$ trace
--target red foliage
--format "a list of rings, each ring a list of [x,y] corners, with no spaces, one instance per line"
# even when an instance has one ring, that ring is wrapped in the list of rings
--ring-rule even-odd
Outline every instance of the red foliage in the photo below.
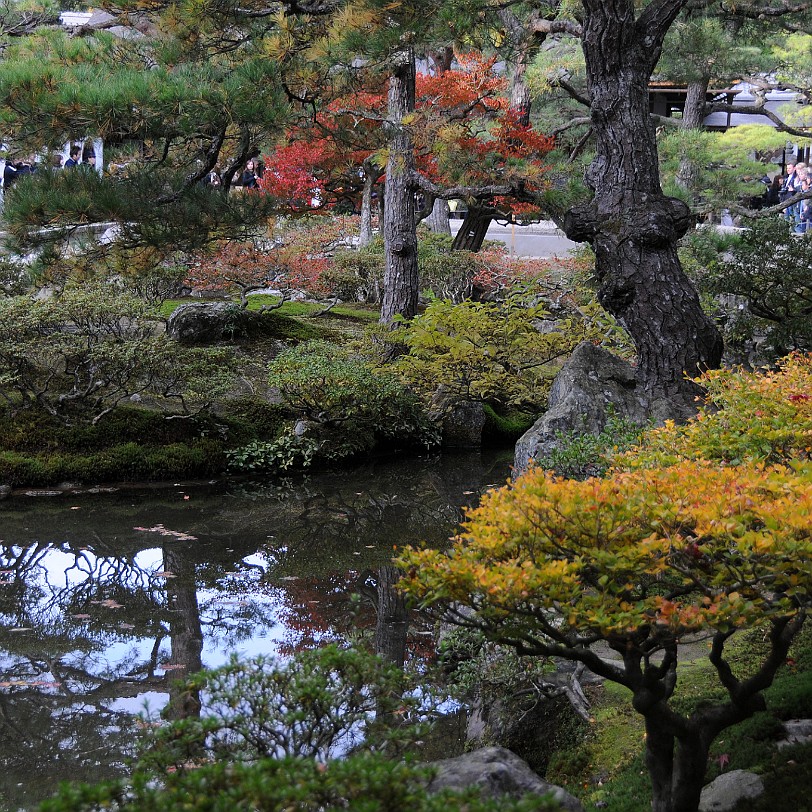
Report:
[[[457,55],[458,67],[439,74],[417,75],[415,120],[413,125],[418,170],[440,185],[478,186],[491,183],[521,180],[529,191],[542,187],[544,167],[540,160],[553,147],[553,140],[521,124],[517,113],[509,109],[505,95],[506,79],[493,73],[494,59],[477,54]],[[296,127],[287,133],[288,144],[265,156],[266,172],[260,188],[281,200],[294,211],[323,208],[343,199],[356,201],[362,187],[364,162],[387,145],[382,124],[387,110],[384,89],[335,98],[319,111],[311,125]],[[507,211],[522,211],[528,208],[507,200],[499,201]]]

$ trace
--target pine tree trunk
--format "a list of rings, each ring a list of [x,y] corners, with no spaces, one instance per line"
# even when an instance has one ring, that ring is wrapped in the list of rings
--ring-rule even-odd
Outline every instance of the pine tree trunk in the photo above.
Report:
[[[432,232],[440,234],[451,235],[451,230],[449,221],[450,211],[448,201],[439,198],[435,199],[431,214],[426,219],[426,223]]]
[[[636,20],[634,0],[583,0],[586,12],[582,38],[591,98],[591,118],[596,140],[596,155],[585,177],[594,197],[589,204],[571,209],[564,218],[564,230],[571,239],[590,242],[595,252],[600,303],[629,331],[638,352],[638,380],[650,400],[669,399],[677,412],[688,413],[695,408],[696,386],[684,378],[721,362],[722,340],[712,321],[703,313],[695,289],[683,272],[677,254],[677,240],[689,230],[692,221],[688,207],[678,200],[664,196],[660,187],[655,134],[649,116],[648,80],[659,56],[663,37],[686,0],[667,0],[645,7]]]
[[[413,141],[410,130],[404,119],[415,108],[415,70],[414,51],[407,49],[401,53],[389,81],[388,101],[389,155],[386,170],[383,224],[385,256],[384,292],[380,320],[384,324],[392,324],[397,314],[409,319],[417,313],[418,285],[417,246],[414,193],[409,182],[410,175],[414,170],[414,156]]]
[[[474,252],[479,251],[483,243],[492,219],[490,215],[480,208],[471,206],[468,210],[452,244],[452,250],[466,250]]]
[[[374,175],[374,170],[370,171],[365,168],[365,174],[362,195],[360,220],[359,249],[368,246],[372,241],[373,236],[372,219],[372,195],[376,179]]]
[[[687,89],[686,99],[683,113],[682,126],[683,130],[700,130],[705,117],[705,107],[708,87],[710,80],[709,76],[690,82]],[[680,187],[689,191],[695,188],[698,171],[696,163],[687,155],[682,155],[680,161],[676,181]]]

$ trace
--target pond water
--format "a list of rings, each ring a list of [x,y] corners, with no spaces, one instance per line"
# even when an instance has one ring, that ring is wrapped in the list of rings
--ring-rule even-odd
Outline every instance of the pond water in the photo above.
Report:
[[[293,480],[129,489],[101,494],[19,497],[0,503],[0,809],[29,809],[53,792],[61,780],[98,780],[123,772],[144,711],[159,713],[172,698],[174,680],[187,673],[224,663],[231,655],[286,654],[330,640],[373,641],[376,637],[375,593],[384,581],[394,545],[425,542],[440,546],[454,530],[465,506],[473,505],[488,486],[503,484],[509,474],[510,455],[464,454],[371,462],[359,468]],[[414,657],[433,647],[431,626],[411,622],[405,644]]]

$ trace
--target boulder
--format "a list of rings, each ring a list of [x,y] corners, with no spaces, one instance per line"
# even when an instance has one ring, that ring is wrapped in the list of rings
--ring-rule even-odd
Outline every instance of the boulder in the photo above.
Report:
[[[569,432],[599,434],[605,427],[610,415],[628,419],[640,425],[644,425],[649,415],[648,404],[637,388],[634,367],[606,350],[589,342],[581,342],[564,365],[554,381],[550,393],[547,411],[516,443],[514,466],[517,474],[526,470],[531,460],[542,457],[556,448],[559,443],[558,434]]]
[[[796,719],[784,722],[783,727],[785,734],[785,738],[776,744],[779,749],[786,747],[802,744],[809,744],[812,740],[812,719]]]
[[[12,493],[12,486],[4,484],[0,486],[0,501],[11,497]]]
[[[487,747],[455,758],[445,759],[430,763],[437,771],[428,786],[429,792],[438,792],[444,789],[460,790],[475,786],[481,790],[482,797],[494,799],[503,796],[518,798],[527,793],[542,795],[552,794],[564,810],[571,812],[582,812],[583,808],[578,800],[563,789],[545,781],[535,774],[525,762],[509,750],[499,747]]]
[[[481,447],[483,430],[486,422],[484,407],[481,402],[460,400],[448,391],[446,385],[440,385],[434,393],[429,410],[430,417],[441,424],[442,444],[447,447],[470,448]]]
[[[482,435],[486,420],[483,404],[479,402],[461,402],[451,407],[449,411],[444,415],[442,423],[442,441],[444,446],[462,448],[479,448],[482,443]]]
[[[756,774],[742,770],[735,770],[719,776],[702,790],[699,808],[699,812],[728,812],[735,809],[738,803],[743,800],[756,798],[763,794],[764,786],[761,778]]]
[[[244,317],[242,309],[233,302],[200,302],[181,305],[172,313],[167,322],[167,334],[176,341],[186,344],[204,344],[220,340],[226,337],[232,337],[234,333],[240,331]]]

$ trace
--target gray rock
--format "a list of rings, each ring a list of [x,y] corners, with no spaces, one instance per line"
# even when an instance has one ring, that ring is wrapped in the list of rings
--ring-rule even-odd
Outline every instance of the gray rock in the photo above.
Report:
[[[812,742],[812,719],[799,719],[795,720],[789,720],[783,723],[786,738],[776,743],[779,749],[800,744],[806,744]]]
[[[11,497],[12,493],[12,487],[9,485],[0,485],[0,501]]]
[[[741,800],[757,798],[764,793],[764,786],[761,778],[756,774],[742,770],[735,770],[719,776],[702,790],[699,808],[699,812],[729,812],[734,809]]]
[[[214,342],[230,336],[239,331],[244,318],[242,309],[236,304],[229,302],[201,302],[181,305],[172,313],[167,322],[167,334],[176,341],[186,344],[202,344]]]
[[[527,469],[530,461],[550,453],[559,444],[556,435],[560,432],[576,432],[598,434],[604,429],[611,413],[643,425],[649,417],[649,407],[636,384],[634,369],[626,362],[590,342],[582,342],[564,365],[552,385],[547,411],[516,443],[514,464],[517,475]]]
[[[542,795],[552,793],[563,809],[569,812],[582,812],[583,808],[578,800],[561,788],[546,782],[533,772],[525,762],[509,750],[499,747],[487,747],[455,758],[440,760],[431,764],[438,772],[427,787],[431,793],[446,789],[462,790],[471,787],[479,787],[484,798],[495,798],[506,796],[517,798],[528,793]]]
[[[466,448],[478,448],[482,443],[482,434],[486,419],[483,404],[478,402],[461,402],[451,407],[444,417],[442,424],[443,446]]]

